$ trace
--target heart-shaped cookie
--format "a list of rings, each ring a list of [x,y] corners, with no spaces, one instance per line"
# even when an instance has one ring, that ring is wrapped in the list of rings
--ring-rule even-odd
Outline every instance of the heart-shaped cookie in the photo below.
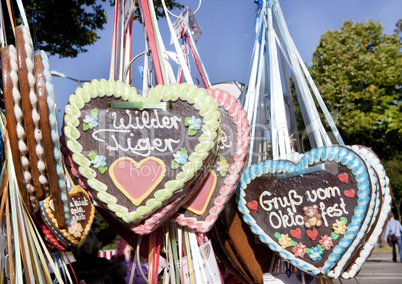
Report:
[[[353,241],[349,247],[345,251],[336,264],[331,270],[327,272],[327,275],[332,278],[339,278],[340,275],[345,267],[349,266],[355,259],[359,253],[362,246],[365,242],[367,238],[371,235],[373,225],[377,222],[377,216],[381,203],[380,192],[378,186],[378,177],[376,173],[370,165],[359,153],[359,151],[353,150],[349,147],[346,147],[351,151],[361,158],[367,169],[372,190],[371,193],[371,199],[368,205],[366,214],[361,227],[358,233]],[[348,196],[350,191],[345,191],[345,195]]]
[[[235,97],[231,96],[228,92],[217,89],[208,89],[209,94],[212,96],[218,105],[222,120],[221,129],[221,141],[219,150],[217,152],[217,159],[208,178],[189,201],[175,215],[174,220],[182,226],[186,226],[200,233],[205,233],[209,231],[223,209],[225,205],[236,189],[239,179],[244,167],[244,161],[247,155],[248,147],[250,140],[250,131],[245,111],[237,101]]]
[[[46,170],[49,183],[50,193],[52,197],[58,223],[59,227],[64,229],[71,220],[66,180],[62,155],[60,151],[60,146],[56,110],[56,105],[54,97],[54,91],[49,66],[49,62],[46,54],[43,50],[36,53],[34,57],[35,68],[36,90],[38,101],[38,110],[40,117],[40,125],[42,133],[42,138]]]
[[[240,181],[240,185],[236,192],[239,211],[243,214],[244,221],[249,224],[252,231],[273,250],[278,252],[281,257],[303,270],[315,275],[325,274],[334,266],[345,251],[352,243],[362,226],[369,211],[372,191],[367,169],[363,161],[353,151],[337,146],[329,146],[317,148],[305,153],[297,165],[286,161],[266,161],[250,167],[245,170]],[[302,231],[300,240],[292,238],[290,231],[298,228]],[[257,210],[250,210],[246,204],[255,200],[259,202]],[[354,189],[357,193],[353,198],[346,195],[344,191]],[[344,173],[348,175],[348,183],[345,183]],[[315,230],[317,235],[314,241],[315,234]]]
[[[389,180],[383,167],[379,159],[372,150],[364,146],[356,145],[349,147],[356,153],[361,156],[369,170],[370,177],[372,181],[376,202],[373,209],[373,217],[368,227],[367,231],[362,238],[362,240],[358,250],[352,250],[345,253],[342,260],[327,274],[331,277],[341,277],[347,279],[354,277],[358,272],[371,253],[372,250],[376,247],[378,240],[381,235],[386,224],[391,207],[392,200],[390,187],[389,186]]]
[[[134,233],[143,234],[150,233],[190,198],[196,188],[202,181],[215,157],[213,151],[219,138],[220,116],[217,105],[205,89],[200,89],[193,85],[184,84],[160,85],[150,90],[147,98],[139,96],[134,88],[119,81],[103,80],[87,83],[77,89],[74,95],[70,95],[69,104],[65,107],[64,128],[65,144],[68,150],[65,154],[66,161],[72,161],[73,173],[78,177],[81,185],[92,193],[98,204],[113,214],[120,223],[133,229]],[[124,103],[123,108],[110,108],[109,104]]]
[[[60,229],[56,219],[53,201],[50,196],[43,201],[40,202],[42,220],[49,229],[55,234],[56,238],[60,238],[64,241],[74,246],[81,246],[91,227],[95,213],[95,209],[88,194],[81,186],[78,185],[73,187],[69,191],[69,196],[72,222],[64,229]]]

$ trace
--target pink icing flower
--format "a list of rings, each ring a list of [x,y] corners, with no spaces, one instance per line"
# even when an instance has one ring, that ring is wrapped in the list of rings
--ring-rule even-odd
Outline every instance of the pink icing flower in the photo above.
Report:
[[[77,237],[75,238],[81,237],[81,233],[83,230],[82,225],[79,223],[75,221],[73,221],[73,222],[69,228],[68,229],[69,233],[75,237]]]
[[[293,246],[292,250],[294,253],[294,254],[297,258],[299,255],[302,259],[306,253],[306,246],[301,243],[299,243],[294,247]]]
[[[327,235],[323,235],[325,236],[321,236],[321,240],[319,240],[319,242],[323,248],[326,248],[324,249],[328,250],[333,246],[334,246],[332,242],[332,238]]]

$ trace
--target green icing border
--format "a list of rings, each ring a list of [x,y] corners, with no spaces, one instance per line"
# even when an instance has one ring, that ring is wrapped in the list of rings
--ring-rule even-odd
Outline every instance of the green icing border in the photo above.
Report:
[[[217,131],[220,126],[220,113],[218,110],[218,105],[205,89],[185,83],[180,84],[176,83],[169,85],[160,85],[150,89],[148,97],[144,98],[139,95],[134,87],[119,81],[101,79],[101,80],[92,80],[91,83],[84,83],[82,87],[78,87],[73,95],[69,96],[69,103],[65,106],[64,126],[63,131],[66,137],[66,144],[68,148],[73,154],[73,160],[78,166],[78,170],[79,174],[86,178],[89,186],[97,192],[97,198],[101,201],[107,204],[107,207],[126,223],[131,223],[159,208],[163,202],[171,197],[174,191],[179,189],[188,181],[193,178],[195,172],[201,168],[206,157],[215,144],[213,143],[217,136]],[[137,207],[136,211],[130,211],[124,206],[117,204],[117,198],[107,192],[108,186],[96,179],[97,174],[91,167],[89,159],[81,154],[83,147],[77,140],[81,137],[77,128],[80,126],[81,109],[94,98],[99,98],[106,97],[110,98],[121,98],[125,101],[134,102],[145,102],[176,101],[179,99],[194,105],[194,109],[198,111],[203,118],[204,125],[201,129],[202,133],[193,153],[189,157],[189,161],[176,176],[175,179],[166,182],[163,189],[158,190],[154,192],[154,198],[149,199],[145,205]]]

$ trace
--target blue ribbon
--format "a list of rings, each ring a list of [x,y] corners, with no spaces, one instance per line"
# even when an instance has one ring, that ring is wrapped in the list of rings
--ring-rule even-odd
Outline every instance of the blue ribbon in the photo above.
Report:
[[[144,70],[143,66],[139,66],[137,65],[138,70],[142,79],[143,79],[144,71]]]

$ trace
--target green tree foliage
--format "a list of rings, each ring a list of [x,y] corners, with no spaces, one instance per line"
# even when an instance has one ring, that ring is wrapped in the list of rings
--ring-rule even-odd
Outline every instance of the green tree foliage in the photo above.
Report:
[[[344,22],[341,29],[333,31],[329,30],[324,33],[313,55],[312,65],[309,70],[329,110],[338,112],[337,125],[346,144],[351,145],[356,144],[365,145],[372,148],[379,156],[385,167],[391,182],[395,208],[399,216],[402,203],[402,172],[400,167],[402,163],[402,115],[402,63],[401,42],[397,35],[401,33],[402,23],[401,19],[397,24],[397,28],[392,36],[383,34],[383,27],[381,23],[370,20],[366,23],[348,21]]]
[[[60,1],[52,0],[23,0],[25,13],[26,13],[34,42],[35,48],[47,51],[52,55],[58,54],[61,57],[75,57],[80,53],[87,52],[87,46],[92,45],[99,39],[98,31],[103,29],[109,18],[114,15],[107,15],[105,9],[107,5],[114,5],[114,0],[64,0]],[[2,7],[4,15],[6,28],[8,27],[7,34],[8,44],[14,44],[15,40],[12,31],[7,8],[6,1],[2,1]],[[16,25],[23,24],[15,1],[11,1],[16,20]],[[160,0],[154,2],[157,18],[164,16],[162,5]],[[166,0],[166,4],[169,9],[178,8],[184,7],[175,1],[177,0]],[[139,19],[139,9],[136,9],[134,18]]]
[[[401,43],[396,34],[386,35],[382,33],[383,25],[370,19],[367,23],[348,21],[344,22],[341,29],[333,31],[329,30],[324,33],[313,55],[312,65],[309,69],[330,111],[334,110],[338,111],[338,126],[344,139],[347,144],[359,144],[371,147],[383,159],[390,160],[402,147],[402,119],[401,115],[402,105],[402,62]]]
[[[395,32],[396,33],[399,35],[399,38],[402,42],[402,19],[401,19],[397,22]]]

